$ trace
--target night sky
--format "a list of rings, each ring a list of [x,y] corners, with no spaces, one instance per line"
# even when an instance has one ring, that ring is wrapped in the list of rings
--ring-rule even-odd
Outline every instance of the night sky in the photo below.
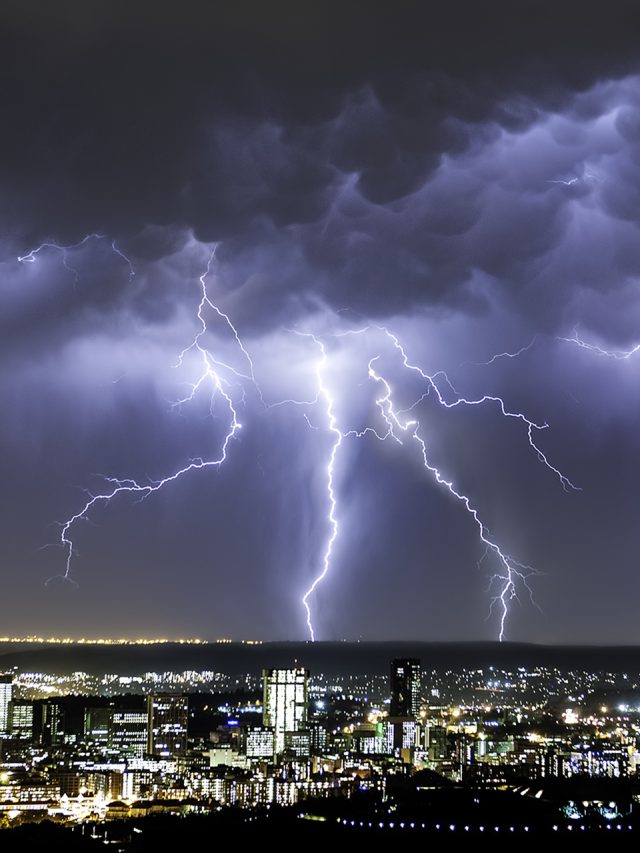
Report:
[[[0,9],[0,573],[0,634],[127,635],[300,639],[309,636],[301,598],[320,573],[332,530],[327,475],[331,467],[338,528],[327,574],[309,597],[316,638],[463,640],[498,638],[502,592],[509,601],[504,636],[511,640],[565,643],[637,643],[640,569],[640,338],[640,11],[635,3],[516,2],[256,3],[3,2]],[[194,468],[161,488],[99,500],[68,530],[74,549],[68,581],[60,528],[92,499],[122,484],[152,485],[190,465]],[[466,505],[424,467],[419,437],[440,477],[468,499],[491,542],[527,568],[510,588],[498,555],[485,547]],[[427,378],[407,367],[387,328]]]

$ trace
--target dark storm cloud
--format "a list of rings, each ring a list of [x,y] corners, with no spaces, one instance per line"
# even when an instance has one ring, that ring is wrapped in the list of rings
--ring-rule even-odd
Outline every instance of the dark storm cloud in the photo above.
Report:
[[[340,174],[358,173],[357,185],[364,197],[379,204],[395,200],[418,188],[437,166],[442,154],[464,152],[471,137],[464,125],[494,122],[512,132],[525,128],[545,109],[561,109],[575,91],[586,89],[604,74],[618,76],[637,67],[634,4],[616,4],[606,17],[582,4],[494,3],[485,8],[471,4],[321,4],[187,3],[179,10],[172,4],[139,3],[116,9],[111,3],[59,3],[44,9],[38,3],[16,2],[3,4],[2,73],[5,88],[3,133],[0,142],[4,229],[31,244],[52,233],[68,242],[92,229],[122,235],[152,224],[186,224],[208,241],[235,235],[261,213],[282,225],[318,219],[327,211],[328,193]],[[271,124],[271,140],[257,133],[266,121]]]
[[[152,3],[66,2],[45,5],[16,0],[0,9],[0,69],[3,127],[0,136],[0,202],[2,403],[4,556],[16,597],[32,598],[33,575],[47,577],[59,554],[42,556],[34,571],[30,549],[50,521],[76,511],[93,472],[152,478],[165,475],[196,455],[216,453],[224,433],[224,405],[212,427],[206,398],[187,411],[168,403],[187,394],[198,367],[191,351],[181,372],[172,368],[197,329],[198,282],[217,243],[210,276],[217,304],[233,318],[251,351],[266,399],[312,399],[317,350],[282,327],[335,331],[371,318],[400,328],[416,362],[450,371],[455,385],[468,394],[499,393],[549,427],[541,440],[552,458],[586,489],[569,501],[526,443],[526,434],[488,414],[441,412],[428,399],[417,411],[430,423],[429,448],[441,469],[470,492],[506,545],[571,591],[582,577],[589,619],[562,613],[550,585],[539,584],[550,623],[541,629],[530,613],[518,624],[522,637],[583,638],[594,621],[600,568],[609,555],[592,519],[597,515],[621,542],[620,578],[631,577],[636,536],[610,496],[633,502],[627,459],[634,453],[635,385],[626,369],[554,340],[577,325],[605,346],[628,346],[638,339],[640,311],[636,290],[640,267],[640,16],[633,2],[589,6],[583,3]],[[209,634],[212,623],[235,635],[302,632],[299,595],[314,575],[326,532],[326,433],[286,410],[259,411],[255,389],[249,388],[246,423],[220,476],[197,479],[135,507],[122,500],[78,531],[89,587],[79,594],[91,629],[95,598],[118,607],[117,584],[126,583],[131,601],[113,621],[127,633],[133,619],[154,630],[154,613],[143,611],[150,578],[185,610],[177,616],[159,593],[154,603],[177,632]],[[455,502],[442,501],[420,470],[386,444],[350,444],[338,476],[346,535],[336,542],[338,567],[318,594],[319,619],[334,635],[423,630],[427,606],[431,637],[487,632],[477,538]],[[340,417],[362,429],[377,412],[365,368],[382,341],[333,341]],[[212,315],[211,341],[236,369],[248,368],[228,328]],[[536,345],[516,363],[505,359],[489,369],[475,365],[497,350],[519,348],[536,334]],[[65,253],[45,247],[32,264],[15,261],[43,241],[72,246],[91,233],[101,235]],[[599,622],[602,638],[633,630],[631,609],[616,627]],[[387,350],[382,363],[399,386],[407,380]],[[76,611],[62,592],[51,625]],[[413,380],[402,388],[408,406],[421,391]],[[41,617],[50,605],[53,587],[36,602]],[[196,607],[192,591],[211,591]],[[401,579],[389,591],[389,569]],[[402,592],[419,589],[410,605]]]
[[[253,271],[235,263],[229,274],[237,291],[241,266],[248,280],[261,275],[277,313],[286,319],[304,276],[312,291],[332,305],[382,315],[424,304],[448,302],[478,311],[477,299],[464,292],[475,269],[516,284],[563,237],[568,197],[550,193],[549,176],[568,179],[580,166],[572,133],[592,133],[587,126],[606,110],[607,93],[583,95],[602,78],[618,77],[637,68],[634,35],[638,30],[633,3],[617,3],[606,17],[584,4],[494,3],[486,9],[470,4],[315,4],[189,3],[179,11],[169,4],[134,4],[116,11],[110,3],[60,3],[43,10],[38,3],[4,4],[0,64],[5,87],[3,132],[0,142],[0,212],[7,255],[50,238],[71,244],[92,230],[118,238],[133,256],[161,258],[173,253],[188,229],[204,242],[222,241],[218,258],[234,260],[250,252]],[[557,149],[569,148],[565,166],[555,150],[543,155],[536,143],[519,163],[500,152],[500,137],[522,135],[552,112],[573,111],[573,121],[558,130]],[[618,165],[620,180],[602,189],[602,204],[613,217],[633,217],[634,163]],[[478,174],[449,167],[467,156],[476,169],[478,147],[497,159]],[[618,136],[633,147],[635,105],[617,117]],[[249,323],[273,317],[257,299]],[[120,298],[118,289],[101,287],[101,299]],[[450,244],[466,234],[464,249]]]

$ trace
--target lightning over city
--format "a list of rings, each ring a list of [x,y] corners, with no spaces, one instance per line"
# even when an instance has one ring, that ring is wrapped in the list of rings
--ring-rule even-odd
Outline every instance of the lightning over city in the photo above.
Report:
[[[501,0],[489,16],[466,0],[424,8],[412,0],[388,11],[350,4],[293,12],[287,4],[169,11],[147,3],[122,10],[76,0],[39,12],[30,1],[0,10],[6,102],[0,150],[0,550],[6,635],[106,636],[186,636],[309,642],[398,641],[633,644],[637,641],[638,459],[640,300],[640,63],[633,3],[615,0],[620,13],[595,15],[581,4],[520,10]]]
[[[0,807],[0,851],[94,850],[100,842],[126,853],[204,850],[215,839],[251,846],[399,846],[570,846],[573,841],[632,843],[640,834],[640,238],[640,6],[636,0],[486,0],[151,2],[5,0],[0,6]]]

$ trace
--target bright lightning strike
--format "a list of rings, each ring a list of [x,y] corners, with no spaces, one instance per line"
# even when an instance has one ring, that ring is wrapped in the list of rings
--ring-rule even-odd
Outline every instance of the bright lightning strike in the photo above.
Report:
[[[490,585],[498,590],[491,600],[491,608],[500,607],[499,640],[504,638],[510,602],[517,597],[518,589],[523,586],[532,595],[528,580],[536,572],[504,552],[483,521],[471,499],[442,474],[430,458],[421,425],[413,413],[428,396],[444,409],[490,405],[495,407],[503,418],[515,420],[524,425],[529,443],[539,461],[557,477],[565,491],[579,490],[548,458],[536,442],[537,433],[548,428],[548,424],[538,424],[523,413],[509,409],[501,397],[489,395],[471,398],[460,395],[444,371],[429,374],[411,362],[399,337],[385,327],[374,324],[329,335],[335,339],[354,335],[380,337],[399,355],[402,370],[419,378],[423,384],[422,394],[404,409],[395,405],[391,383],[377,366],[381,353],[368,360],[367,375],[382,391],[374,401],[383,427],[368,425],[361,429],[341,429],[336,413],[336,394],[327,377],[328,353],[325,341],[314,333],[295,331],[297,335],[310,339],[319,353],[315,366],[315,395],[305,400],[288,399],[267,405],[257,382],[253,361],[230,317],[211,298],[207,285],[215,255],[215,248],[210,254],[204,271],[199,278],[200,296],[196,313],[198,327],[191,342],[179,353],[175,367],[182,367],[189,354],[198,356],[200,370],[187,395],[172,404],[179,408],[193,401],[202,390],[209,389],[211,414],[216,400],[223,401],[228,422],[219,453],[212,459],[195,458],[163,479],[140,482],[132,478],[105,477],[106,487],[100,494],[90,494],[81,509],[61,524],[60,544],[66,551],[66,566],[62,578],[73,583],[71,572],[76,551],[72,534],[77,522],[88,520],[95,507],[107,505],[121,493],[134,494],[141,500],[195,470],[221,467],[227,459],[230,443],[242,429],[237,410],[245,401],[245,383],[252,385],[265,410],[288,404],[304,407],[319,406],[331,440],[325,465],[327,537],[322,551],[319,569],[301,598],[311,641],[316,639],[311,604],[315,592],[331,570],[335,544],[339,534],[339,496],[336,486],[336,464],[340,449],[347,438],[361,439],[369,435],[381,441],[391,439],[403,447],[409,440],[418,446],[423,468],[462,505],[475,523],[486,554],[493,553],[501,569],[491,578]],[[215,356],[205,342],[210,330],[211,314],[230,333],[243,364],[237,367]],[[68,254],[91,240],[104,240],[103,234],[89,234],[78,243],[68,246],[46,242],[17,259],[23,263],[35,263],[42,250],[52,249],[62,253],[63,265],[78,279],[78,271],[68,263]],[[564,339],[602,354],[619,358],[631,356],[640,346],[627,354],[606,352],[581,340],[576,334],[574,339]],[[536,337],[530,343],[516,352],[498,353],[485,364],[491,364],[501,358],[515,358],[534,346]],[[128,264],[130,282],[136,274],[131,261],[112,240],[110,249]],[[305,412],[304,417],[309,428],[315,431],[320,429]]]
[[[507,409],[504,401],[500,396],[486,395],[473,399],[462,397],[456,394],[456,398],[450,402],[445,399],[436,380],[437,374],[430,375],[426,373],[419,367],[409,362],[407,354],[396,335],[382,326],[381,330],[392,340],[394,346],[400,353],[403,365],[406,369],[418,374],[434,392],[440,405],[449,410],[461,406],[478,406],[488,403],[496,405],[500,411],[503,417],[519,420],[526,425],[528,442],[542,464],[555,474],[565,491],[580,491],[581,489],[572,483],[558,468],[551,464],[546,455],[534,440],[534,431],[541,431],[548,428],[548,423],[538,424],[519,411],[514,412]],[[453,388],[446,375],[439,372],[444,376],[449,387]],[[533,340],[530,345],[526,349],[533,345]]]
[[[232,383],[223,374],[227,372],[240,379],[250,380],[256,388],[261,399],[261,393],[255,379],[253,362],[229,316],[216,305],[209,296],[206,283],[215,254],[215,248],[209,256],[205,271],[200,277],[201,298],[196,312],[200,327],[193,340],[179,355],[177,366],[181,366],[188,352],[194,351],[199,354],[201,361],[201,375],[191,386],[191,393],[173,405],[181,406],[193,400],[198,391],[205,386],[209,386],[211,397],[211,408],[216,397],[223,399],[228,411],[229,423],[218,457],[205,460],[201,458],[191,459],[188,464],[162,479],[141,483],[131,478],[104,477],[110,488],[98,494],[91,494],[81,509],[61,524],[60,543],[67,553],[64,573],[60,576],[63,580],[75,583],[71,576],[72,561],[76,553],[71,532],[77,522],[87,520],[92,509],[99,505],[106,505],[122,493],[136,494],[142,500],[192,471],[210,468],[219,468],[226,460],[230,442],[235,438],[242,427],[231,391]],[[248,373],[243,373],[230,365],[215,358],[202,342],[203,337],[209,329],[203,311],[210,309],[223,321],[234,337],[248,366]],[[92,234],[72,246],[61,246],[51,243],[46,243],[17,259],[21,262],[34,263],[37,256],[44,248],[52,248],[62,252],[64,265],[78,276],[76,271],[68,265],[66,253],[85,244],[89,239],[103,239],[102,235]],[[132,263],[113,241],[111,249],[129,264],[130,280],[136,275]]]
[[[325,578],[330,571],[334,545],[339,533],[338,508],[338,500],[335,487],[335,465],[337,456],[344,439],[351,437],[360,438],[370,434],[382,441],[392,435],[390,429],[383,435],[371,426],[360,430],[350,430],[343,432],[339,427],[335,412],[335,401],[324,375],[328,359],[326,348],[322,340],[312,333],[292,330],[294,334],[311,339],[320,352],[320,357],[315,366],[316,394],[312,400],[301,400],[287,399],[271,404],[269,408],[290,404],[304,407],[316,405],[322,400],[328,430],[333,437],[329,454],[326,464],[327,521],[329,532],[323,551],[320,570],[304,593],[301,600],[306,614],[306,622],[311,641],[315,641],[315,633],[311,608],[309,601],[318,586]],[[311,423],[307,414],[303,414],[309,429],[316,430],[320,429]]]
[[[316,336],[306,333],[321,350],[321,358],[316,367],[317,395],[314,401],[286,401],[300,405],[309,405],[323,399],[328,427],[335,437],[327,463],[327,485],[329,537],[326,544],[319,572],[301,599],[307,615],[307,624],[311,639],[315,638],[309,599],[330,570],[334,544],[338,534],[337,508],[338,504],[334,483],[335,456],[344,439],[350,436],[360,438],[370,433],[381,441],[391,438],[403,446],[405,437],[409,437],[418,444],[424,468],[433,476],[436,482],[462,503],[478,528],[479,536],[487,551],[493,553],[503,569],[491,578],[491,583],[499,588],[491,602],[490,613],[495,606],[500,608],[499,639],[504,639],[510,601],[517,598],[518,586],[524,586],[533,602],[532,592],[528,580],[536,572],[533,568],[518,561],[505,552],[491,535],[470,498],[455,487],[453,481],[447,480],[430,460],[425,439],[419,434],[420,424],[416,418],[402,420],[401,416],[411,413],[432,391],[439,405],[447,409],[488,404],[496,405],[503,417],[518,420],[526,426],[528,442],[540,462],[557,477],[565,491],[580,490],[558,468],[552,465],[534,439],[534,432],[548,428],[548,424],[537,424],[523,413],[509,410],[501,397],[486,395],[473,399],[460,396],[444,371],[428,374],[412,363],[398,337],[384,326],[370,325],[357,329],[351,329],[332,336],[338,338],[375,332],[382,333],[400,355],[403,368],[419,376],[426,384],[426,389],[419,398],[406,409],[397,409],[393,401],[391,385],[374,367],[380,356],[376,356],[368,362],[368,377],[383,387],[383,393],[375,402],[386,428],[382,433],[372,427],[361,430],[342,431],[338,426],[334,410],[334,399],[324,377],[327,355],[324,345]],[[535,338],[517,353],[504,353],[499,356],[514,358],[534,345]],[[454,396],[453,400],[446,396],[438,382],[439,378]]]
[[[334,401],[324,377],[324,371],[327,360],[327,354],[324,344],[315,335],[309,335],[320,350],[321,356],[316,366],[317,394],[316,401],[322,399],[324,403],[328,428],[333,437],[331,448],[326,468],[326,475],[328,502],[328,511],[327,515],[330,531],[322,559],[322,568],[302,597],[302,601],[306,614],[306,621],[311,641],[315,641],[315,634],[309,600],[318,585],[323,581],[330,569],[332,553],[339,529],[338,519],[336,514],[337,502],[334,484],[334,477],[336,457],[345,436],[338,427],[334,409]]]
[[[402,444],[404,443],[398,432],[404,433],[418,444],[425,469],[431,473],[438,484],[446,488],[450,494],[463,504],[477,526],[480,539],[488,550],[494,553],[504,569],[504,574],[492,577],[500,586],[499,591],[492,601],[491,608],[499,602],[501,611],[499,623],[499,641],[504,640],[506,621],[509,610],[509,602],[517,597],[517,584],[523,584],[531,595],[528,578],[535,573],[533,569],[517,561],[503,551],[490,534],[468,496],[457,490],[452,481],[445,478],[436,466],[432,464],[428,456],[426,443],[419,433],[420,423],[414,419],[402,421],[394,406],[391,387],[387,380],[372,367],[379,357],[375,356],[369,363],[368,369],[369,375],[374,381],[382,385],[384,393],[376,401],[382,416],[389,428],[390,435]]]

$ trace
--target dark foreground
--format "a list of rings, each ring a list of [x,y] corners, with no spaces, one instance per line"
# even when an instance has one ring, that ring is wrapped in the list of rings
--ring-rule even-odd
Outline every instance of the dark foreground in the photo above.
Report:
[[[530,840],[534,843],[553,841],[565,847],[583,846],[587,840],[613,847],[636,845],[640,839],[640,807],[630,802],[615,817],[603,815],[603,804],[595,802],[571,817],[554,802],[508,791],[485,791],[457,789],[448,791],[422,790],[408,797],[396,796],[382,800],[378,795],[364,794],[348,800],[316,801],[290,808],[250,809],[227,808],[213,814],[186,817],[158,816],[140,820],[116,821],[65,827],[46,821],[39,824],[28,824],[0,832],[0,850],[5,851],[44,850],[61,847],[66,851],[96,850],[96,844],[106,844],[110,850],[123,852],[203,849],[219,843],[257,844],[291,842],[312,846],[338,842],[343,847],[381,842],[388,845],[443,844],[468,842],[479,848],[503,849]]]

